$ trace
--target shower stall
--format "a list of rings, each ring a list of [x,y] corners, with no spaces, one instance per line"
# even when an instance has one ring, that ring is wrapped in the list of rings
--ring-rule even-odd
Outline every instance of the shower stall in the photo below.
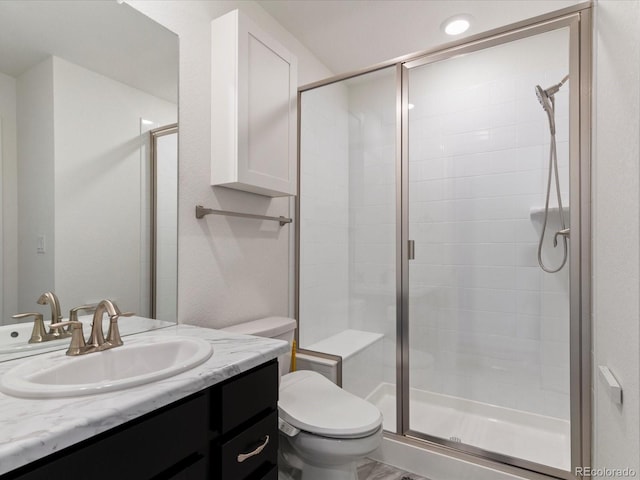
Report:
[[[342,387],[376,404],[383,413],[387,435],[472,460],[480,458],[519,469],[572,479],[576,467],[590,466],[590,319],[589,170],[590,8],[580,5],[379,65],[299,88],[299,195],[297,201],[296,307],[299,349],[340,360]]]

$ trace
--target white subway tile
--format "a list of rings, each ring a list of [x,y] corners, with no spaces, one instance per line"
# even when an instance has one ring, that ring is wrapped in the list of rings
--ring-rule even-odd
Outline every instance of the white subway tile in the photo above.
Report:
[[[516,265],[520,267],[538,267],[537,258],[537,244],[518,244],[517,247],[517,261]]]
[[[502,150],[515,148],[517,143],[517,129],[515,125],[507,125],[496,127],[491,129],[491,150]]]
[[[569,344],[565,341],[557,341],[555,340],[551,341],[543,340],[540,342],[541,348],[541,361],[545,364],[559,366],[569,366]]]
[[[527,315],[518,313],[515,320],[516,326],[516,336],[520,338],[525,338],[533,340],[540,340],[541,335],[540,318],[538,315]]]
[[[568,366],[560,367],[543,364],[541,367],[541,373],[542,389],[559,393],[569,394],[570,378],[569,370]]]
[[[519,290],[533,291],[540,292],[542,283],[542,270],[537,266],[533,266],[529,267],[518,267],[516,270],[516,288]]]
[[[526,121],[528,122],[519,123],[516,127],[516,144],[518,148],[534,146],[543,144],[546,139],[547,141],[548,133],[548,127],[539,121]]]
[[[517,291],[517,311],[519,314],[532,315],[540,315],[541,306],[540,304],[541,300],[539,291]]]
[[[568,347],[569,343],[570,321],[568,317],[564,318],[543,316],[540,318],[541,330],[541,338],[543,341],[560,342]]]

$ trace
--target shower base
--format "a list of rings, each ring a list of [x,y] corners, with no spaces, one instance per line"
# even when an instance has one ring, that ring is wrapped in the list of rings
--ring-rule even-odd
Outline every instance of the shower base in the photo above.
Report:
[[[568,421],[560,419],[468,400],[421,390],[411,389],[410,424],[412,430],[418,432],[481,448],[485,450],[542,464],[564,470],[570,470],[570,425]],[[384,417],[384,430],[396,432],[396,398],[395,385],[383,382],[366,398],[380,409]]]

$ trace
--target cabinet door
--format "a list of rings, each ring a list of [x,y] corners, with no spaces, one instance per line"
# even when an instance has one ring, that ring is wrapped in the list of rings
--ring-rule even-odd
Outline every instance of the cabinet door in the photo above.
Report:
[[[166,475],[162,474],[155,477],[151,480],[203,480],[208,478],[208,465],[207,458],[201,455],[197,455],[192,461],[175,472],[167,473]]]
[[[297,156],[296,152],[297,118],[297,61],[295,57],[244,14],[237,10],[212,21],[212,185],[219,185],[271,196],[296,195]]]
[[[209,399],[207,393],[200,393],[103,433],[97,436],[44,458],[15,471],[2,476],[2,480],[47,480],[58,479],[127,480],[166,479],[171,478],[171,472],[184,472],[184,476],[175,478],[197,479],[196,472],[207,468],[206,454],[209,441],[208,416]],[[192,472],[187,472],[192,465]]]

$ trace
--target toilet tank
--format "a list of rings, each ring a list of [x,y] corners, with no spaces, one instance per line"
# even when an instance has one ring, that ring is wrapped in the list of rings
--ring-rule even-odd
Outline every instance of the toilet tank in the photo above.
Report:
[[[283,340],[292,345],[294,338],[296,326],[295,319],[284,317],[267,317],[256,320],[239,324],[224,328],[222,330],[234,333],[259,336]],[[290,372],[291,355],[291,351],[278,357],[280,374],[282,375]]]

